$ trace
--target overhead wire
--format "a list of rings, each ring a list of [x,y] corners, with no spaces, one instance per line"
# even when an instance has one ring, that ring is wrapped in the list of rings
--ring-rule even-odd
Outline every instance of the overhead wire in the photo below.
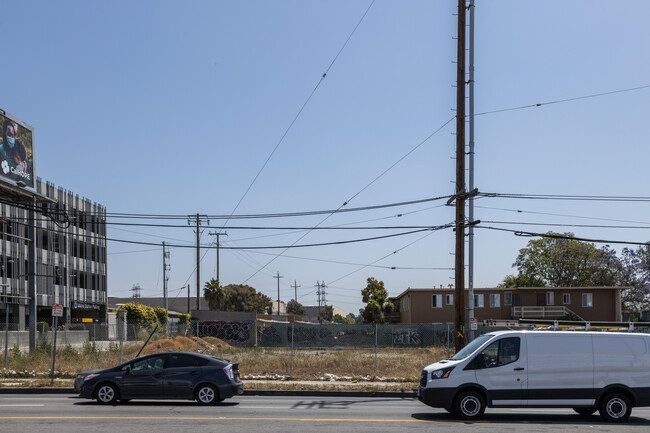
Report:
[[[264,163],[251,182],[242,196],[239,200],[231,213],[234,214],[241,204],[255,183],[266,166],[296,122],[305,108],[312,98],[334,64],[364,19],[375,2],[375,0],[372,1],[334,58],[321,77],[318,82],[296,114],[271,152]],[[227,218],[222,227],[221,230],[223,230],[231,218]]]
[[[650,88],[650,85],[640,86],[631,88],[621,89],[613,91],[599,93],[586,95],[575,97],[542,102],[520,106],[493,110],[475,113],[475,116],[494,114],[499,113],[540,107],[542,106],[574,101],[604,96],[621,93],[647,89]]]
[[[377,181],[398,164],[417,149],[429,140],[439,132],[455,118],[454,116],[437,129],[408,152],[397,161],[381,173],[365,186],[347,200],[337,209],[327,216],[314,227],[318,227],[333,215],[339,212],[343,207],[347,206],[349,202],[355,198]],[[281,252],[267,263],[264,267],[268,266],[285,252],[286,250]],[[301,240],[311,232],[311,230],[304,234],[293,243],[295,244]],[[261,270],[259,270],[244,280],[244,283],[256,275]]]

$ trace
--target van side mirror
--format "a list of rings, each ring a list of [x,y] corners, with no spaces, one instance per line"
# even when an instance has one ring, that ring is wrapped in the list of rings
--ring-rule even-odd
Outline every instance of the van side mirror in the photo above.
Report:
[[[486,366],[485,365],[484,355],[481,353],[477,355],[468,363],[468,364],[465,368],[465,370],[471,370],[482,369]]]

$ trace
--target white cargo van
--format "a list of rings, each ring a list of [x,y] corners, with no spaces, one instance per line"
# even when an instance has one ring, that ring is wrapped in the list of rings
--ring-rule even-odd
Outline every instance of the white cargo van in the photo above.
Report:
[[[464,419],[478,419],[487,407],[568,407],[583,415],[591,415],[597,410],[604,419],[614,422],[623,422],[629,418],[633,406],[650,406],[650,335],[637,333],[558,331],[498,331],[479,336],[451,358],[429,365],[423,370],[418,391],[418,399],[429,406],[446,409]]]

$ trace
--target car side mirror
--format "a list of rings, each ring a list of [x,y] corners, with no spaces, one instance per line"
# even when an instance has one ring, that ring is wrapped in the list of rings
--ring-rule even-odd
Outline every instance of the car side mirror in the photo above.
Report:
[[[125,368],[125,374],[127,374],[127,375],[131,373],[131,369],[132,370],[130,365],[127,365]]]

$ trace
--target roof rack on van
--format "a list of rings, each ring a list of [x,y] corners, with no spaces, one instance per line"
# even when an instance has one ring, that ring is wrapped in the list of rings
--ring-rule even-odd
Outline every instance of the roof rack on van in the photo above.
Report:
[[[650,328],[650,322],[600,322],[578,321],[549,320],[529,319],[519,319],[518,322],[522,325],[532,326],[536,328],[540,328],[558,330],[585,330],[618,331],[625,331],[632,332],[641,328]]]

